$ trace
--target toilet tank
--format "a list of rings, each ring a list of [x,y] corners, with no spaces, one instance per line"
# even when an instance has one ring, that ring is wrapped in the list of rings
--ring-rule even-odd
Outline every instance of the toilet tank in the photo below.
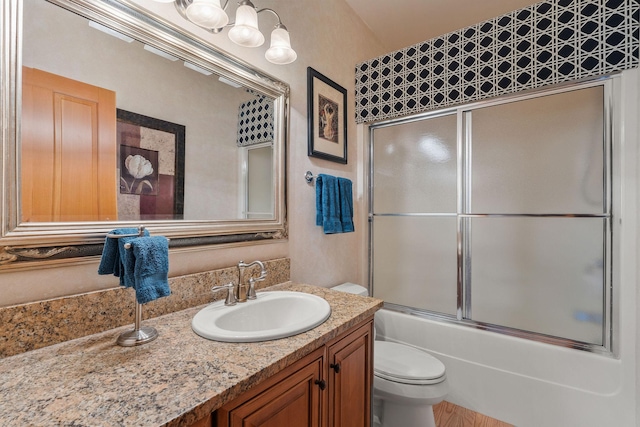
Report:
[[[334,290],[362,296],[369,296],[368,289],[360,285],[359,285],[353,283],[347,282],[330,288]],[[374,341],[377,336],[377,319],[374,327],[373,331]]]
[[[346,282],[336,286],[331,287],[331,289],[338,291],[359,295],[364,296],[369,296],[368,290],[364,287],[350,282]]]

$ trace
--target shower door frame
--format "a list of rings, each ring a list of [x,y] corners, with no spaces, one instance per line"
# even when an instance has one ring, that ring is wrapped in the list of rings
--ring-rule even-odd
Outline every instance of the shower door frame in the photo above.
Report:
[[[374,247],[373,242],[374,236],[373,221],[375,216],[422,216],[423,214],[408,213],[373,214],[374,164],[374,130],[387,127],[456,114],[457,174],[457,303],[456,316],[385,302],[384,308],[437,321],[457,324],[479,329],[614,357],[618,356],[619,344],[615,338],[620,330],[615,318],[619,304],[616,290],[619,285],[619,270],[614,263],[618,259],[618,246],[614,244],[613,236],[619,235],[620,230],[621,158],[619,146],[621,142],[621,73],[556,85],[443,109],[371,123],[368,128],[367,192],[368,196],[368,278],[370,293],[374,295],[375,287],[373,271]],[[599,214],[566,215],[544,214],[477,214],[467,213],[470,205],[470,191],[464,190],[471,188],[470,165],[471,154],[470,149],[471,122],[469,113],[476,109],[588,88],[603,86],[603,118],[604,158],[603,195],[607,213]],[[509,216],[528,217],[570,217],[603,218],[605,223],[603,255],[604,267],[602,339],[603,345],[595,344],[477,321],[471,319],[471,290],[469,285],[470,271],[470,245],[468,237],[472,218]],[[424,214],[432,216],[442,216],[442,214]]]

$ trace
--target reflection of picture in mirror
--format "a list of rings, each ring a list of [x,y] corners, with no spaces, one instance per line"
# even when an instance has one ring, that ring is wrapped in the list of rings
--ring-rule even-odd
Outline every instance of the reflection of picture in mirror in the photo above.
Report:
[[[158,152],[129,146],[121,145],[120,150],[120,192],[126,194],[135,194],[158,195]]]
[[[339,117],[338,110],[338,104],[327,98],[321,95],[318,95],[318,104],[319,106],[318,111],[319,115],[318,119],[319,127],[319,136],[332,142],[338,143],[338,121]]]
[[[179,182],[184,175],[184,165],[177,159],[183,156],[185,127],[180,125],[118,109],[117,130],[116,134],[119,147],[119,173],[118,220],[133,220],[144,219],[148,220],[177,219],[182,217],[182,192],[177,192]]]

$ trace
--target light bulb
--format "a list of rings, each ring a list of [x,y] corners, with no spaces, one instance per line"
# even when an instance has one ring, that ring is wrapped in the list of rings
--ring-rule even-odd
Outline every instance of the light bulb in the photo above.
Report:
[[[199,26],[210,29],[215,29],[224,27],[230,21],[227,15],[220,5],[220,0],[193,0],[191,4],[186,9],[186,14],[189,20]]]
[[[291,48],[290,41],[290,37],[288,32],[284,26],[278,26],[272,31],[270,48],[265,53],[265,58],[272,63],[282,65],[291,63],[295,61],[297,57],[296,52]]]
[[[228,36],[233,42],[241,46],[250,47],[256,47],[261,46],[264,42],[264,37],[258,28],[257,13],[254,7],[247,5],[241,5],[237,8],[235,24],[229,31]]]

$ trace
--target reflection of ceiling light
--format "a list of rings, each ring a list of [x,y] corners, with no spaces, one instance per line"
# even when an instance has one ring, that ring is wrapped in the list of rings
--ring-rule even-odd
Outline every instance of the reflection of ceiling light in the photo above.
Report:
[[[420,141],[419,146],[420,151],[428,157],[428,159],[435,163],[445,163],[451,159],[451,154],[448,148],[441,140],[436,137],[430,136],[426,136]]]
[[[239,88],[243,86],[242,85],[237,83],[238,82],[233,81],[222,76],[220,76],[218,80],[221,82],[222,82],[235,88]]]
[[[89,25],[90,27],[103,32],[124,41],[128,43],[130,43],[134,41],[134,39],[105,26],[97,23],[93,21],[89,21]]]
[[[144,49],[150,52],[162,57],[171,61],[176,61],[179,59],[163,51],[153,47],[145,44]]]
[[[197,66],[191,63],[185,61],[184,64],[184,66],[207,76],[213,74],[213,73],[203,68]]]
[[[296,52],[292,49],[288,30],[283,24],[278,14],[270,8],[257,9],[250,0],[239,0],[234,22],[229,22],[229,17],[225,11],[230,1],[226,0],[221,7],[221,0],[173,0],[174,5],[182,17],[199,26],[215,34],[219,33],[226,27],[231,27],[227,36],[236,44],[246,47],[258,47],[264,43],[265,38],[258,28],[258,14],[265,11],[274,14],[278,21],[271,34],[270,48],[265,52],[265,58],[270,62],[276,64],[288,64],[296,60],[297,56]],[[156,0],[154,1],[166,3],[171,0]]]

